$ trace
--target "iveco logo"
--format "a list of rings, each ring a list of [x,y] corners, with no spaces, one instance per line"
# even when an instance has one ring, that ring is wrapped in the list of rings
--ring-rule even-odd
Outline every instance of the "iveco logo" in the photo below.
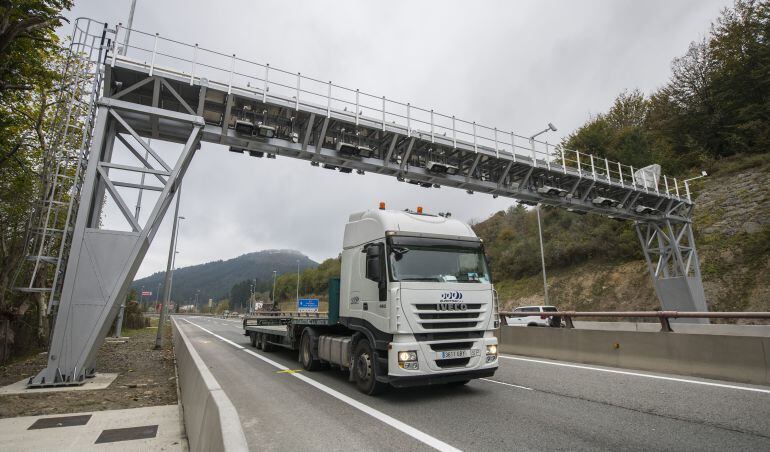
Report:
[[[458,291],[452,292],[446,292],[441,294],[441,299],[439,303],[437,303],[436,308],[439,311],[463,311],[467,310],[467,305],[461,301],[463,297],[462,293]]]

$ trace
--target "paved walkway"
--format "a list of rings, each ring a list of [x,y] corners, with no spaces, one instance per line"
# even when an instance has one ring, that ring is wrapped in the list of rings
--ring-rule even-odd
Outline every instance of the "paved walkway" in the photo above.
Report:
[[[180,416],[180,409],[178,405],[159,406],[117,410],[99,411],[58,415],[32,416],[0,419],[0,446],[3,450],[24,451],[80,451],[87,450],[134,451],[138,450],[171,451],[184,451],[188,449]]]

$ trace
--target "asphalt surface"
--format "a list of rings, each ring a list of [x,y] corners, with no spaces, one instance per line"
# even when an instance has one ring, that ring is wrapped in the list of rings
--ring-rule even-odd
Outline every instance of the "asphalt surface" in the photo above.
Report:
[[[291,372],[302,368],[295,353],[285,350],[266,354],[251,347],[238,321],[201,317],[175,317],[238,411],[246,437],[253,450],[394,450],[403,451],[441,449],[482,450],[770,450],[770,387],[726,382],[502,355],[498,372],[491,379],[475,380],[462,388],[442,386],[393,390],[376,398],[362,395],[347,378],[347,372],[328,370],[317,372]]]

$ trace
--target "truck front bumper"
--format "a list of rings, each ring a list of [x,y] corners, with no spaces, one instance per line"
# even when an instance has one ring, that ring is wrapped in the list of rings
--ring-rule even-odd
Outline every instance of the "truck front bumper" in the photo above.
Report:
[[[389,381],[391,385],[397,388],[451,383],[473,379],[493,376],[498,367],[452,373],[450,374],[428,374],[416,376],[390,376]]]

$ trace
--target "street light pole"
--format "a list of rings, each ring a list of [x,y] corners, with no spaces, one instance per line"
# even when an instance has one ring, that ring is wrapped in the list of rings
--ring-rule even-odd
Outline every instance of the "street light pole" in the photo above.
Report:
[[[544,293],[544,305],[549,305],[549,299],[547,285],[547,281],[546,268],[544,258],[544,246],[540,210],[541,205],[539,202],[536,207],[536,212],[538,227],[541,259]],[[533,158],[534,160],[535,144],[535,138],[544,133],[551,131],[557,131],[557,128],[552,123],[548,123],[548,126],[543,130],[535,134],[530,137],[530,143],[532,147]]]
[[[155,349],[162,349],[162,332],[165,319],[165,311],[170,299],[171,285],[173,269],[173,264],[175,260],[178,226],[178,220],[185,218],[179,216],[179,209],[181,194],[181,186],[176,195],[176,201],[172,231],[172,236],[170,242],[169,252],[165,277],[164,297],[161,303],[159,316],[158,329],[156,334]]]
[[[275,310],[277,306],[275,298],[275,291],[276,281],[277,271],[274,270],[273,273],[273,282],[272,295],[273,309]]]
[[[130,32],[132,28],[134,15],[136,4],[136,0],[132,0],[130,8],[129,16],[125,35],[123,45],[122,54],[126,56],[128,43],[129,42]]]

